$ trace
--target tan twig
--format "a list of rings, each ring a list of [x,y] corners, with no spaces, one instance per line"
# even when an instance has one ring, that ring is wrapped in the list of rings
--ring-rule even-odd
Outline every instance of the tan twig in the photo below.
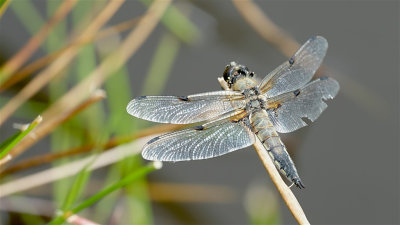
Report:
[[[10,161],[13,157],[9,154],[6,155],[6,156],[0,159],[0,166],[1,166]]]
[[[87,100],[71,110],[67,112],[61,113],[53,117],[52,120],[45,120],[40,124],[27,136],[23,139],[10,151],[10,155],[14,158],[21,154],[28,148],[35,143],[52,131],[59,125],[64,122],[71,118],[88,107],[94,103],[99,101],[105,98],[105,92],[101,90],[96,90]]]
[[[272,180],[285,202],[291,212],[299,224],[310,224],[301,206],[294,195],[291,190],[282,179],[273,162],[264,147],[260,140],[256,137],[256,141],[253,145],[257,152],[263,164],[270,176]]]
[[[58,151],[56,152],[29,158],[22,161],[6,169],[0,173],[0,178],[8,174],[14,173],[25,169],[40,165],[44,165],[45,163],[49,163],[59,159],[89,152],[97,145],[92,143],[82,146],[63,151]],[[188,125],[163,124],[138,131],[131,135],[122,137],[113,138],[108,141],[105,145],[100,148],[106,151],[119,145],[127,143],[132,141],[138,138],[144,137],[152,135],[159,133],[171,132],[182,128]]]
[[[300,44],[287,33],[283,31],[280,27],[273,23],[263,11],[251,0],[244,1],[240,0],[232,0],[236,8],[243,17],[256,32],[264,39],[278,48],[287,58],[291,57],[300,46]],[[341,92],[358,104],[362,105],[366,109],[371,112],[377,117],[381,118],[388,115],[388,110],[382,110],[390,107],[386,99],[382,98],[379,94],[373,91],[359,82],[354,80],[349,76],[344,75],[337,71],[322,65],[315,75],[315,77],[328,74],[333,76],[338,79],[338,80],[341,85]]]
[[[85,158],[60,166],[49,169],[30,175],[17,179],[15,179],[7,183],[0,185],[0,198],[16,193],[49,183],[53,182],[60,179],[74,175],[79,172],[82,168],[91,163],[88,170],[94,170],[111,164],[123,159],[123,158],[134,155],[139,154],[143,145],[148,141],[150,137],[142,138],[125,145],[119,146],[109,151],[95,155],[89,156]]]
[[[101,39],[113,34],[116,32],[122,32],[134,26],[139,22],[139,18],[135,18],[130,20],[122,22],[118,24],[104,29],[100,31],[96,34],[92,34],[92,35],[83,40],[76,40],[62,48],[43,57],[36,60],[18,71],[12,76],[7,80],[4,83],[0,84],[0,93],[38,70],[47,65],[53,61],[67,50],[73,46],[80,47],[93,41]]]
[[[249,0],[244,1],[240,0],[232,0],[236,8],[242,16],[257,33],[266,40],[279,48],[282,53],[287,57],[291,57],[295,50],[297,50],[300,46],[294,39],[287,34],[268,18],[267,16],[253,1]]]
[[[256,142],[253,145],[261,160],[265,168],[269,174],[271,178],[289,209],[299,224],[310,224],[307,219],[303,211],[301,206],[294,195],[290,189],[282,179],[273,162],[262,144],[258,138],[256,138]],[[227,85],[223,78],[217,78],[222,88],[226,90],[230,90]]]
[[[53,15],[35,35],[36,36],[32,37],[24,47],[0,68],[0,83],[1,83],[14,73],[37,49],[46,38],[47,36],[55,26],[59,22],[65,17],[74,6],[77,2],[77,0],[65,0],[60,5],[57,10]]]
[[[75,57],[79,49],[77,46],[73,46],[66,51],[44,70],[40,73],[26,86],[3,107],[0,111],[0,125],[22,104],[31,97],[51,80],[60,73],[65,66]],[[89,36],[98,31],[115,13],[124,1],[125,0],[112,0],[107,4],[103,10],[83,32],[77,40],[85,40]],[[80,99],[84,99],[89,95],[85,95],[85,97]]]
[[[48,118],[67,108],[79,103],[79,100],[88,95],[91,90],[100,86],[105,80],[122,66],[131,57],[147,38],[155,27],[171,1],[172,0],[155,0],[135,28],[114,52],[109,56],[86,78],[80,83],[74,87],[59,100],[47,109],[43,114],[43,118]]]

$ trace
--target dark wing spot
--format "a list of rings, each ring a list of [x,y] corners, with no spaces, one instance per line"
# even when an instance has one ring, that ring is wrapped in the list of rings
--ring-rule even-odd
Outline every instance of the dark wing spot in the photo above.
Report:
[[[195,126],[194,129],[197,130],[204,130],[205,128],[201,125],[197,126]]]
[[[136,98],[136,100],[140,100],[145,99],[148,97],[146,96],[140,96]]]
[[[160,139],[160,137],[156,137],[152,139],[146,144],[150,144],[153,143],[158,140]]]
[[[289,60],[289,64],[292,65],[293,65],[295,61],[293,55]]]
[[[300,94],[300,90],[296,89],[298,90],[296,90],[292,93],[296,96],[298,96]]]
[[[282,105],[279,103],[276,107],[276,108],[280,108]]]
[[[177,96],[178,99],[182,101],[189,101],[189,98],[186,96]]]
[[[327,80],[329,78],[327,76],[323,76],[318,79],[322,80]]]

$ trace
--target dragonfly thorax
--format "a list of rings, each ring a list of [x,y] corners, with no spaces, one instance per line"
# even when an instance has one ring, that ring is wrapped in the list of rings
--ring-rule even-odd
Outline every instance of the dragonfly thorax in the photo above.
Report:
[[[248,111],[252,111],[256,109],[259,109],[264,108],[265,103],[266,99],[265,96],[261,95],[260,94],[259,89],[256,87],[251,87],[253,88],[245,89],[243,92],[244,96],[245,94],[246,102],[246,108]]]
[[[223,73],[223,77],[224,79],[232,90],[241,91],[245,90],[246,89],[254,87],[257,83],[253,78],[255,74],[249,70],[246,66],[241,65],[233,61],[232,62],[226,66],[226,67]]]

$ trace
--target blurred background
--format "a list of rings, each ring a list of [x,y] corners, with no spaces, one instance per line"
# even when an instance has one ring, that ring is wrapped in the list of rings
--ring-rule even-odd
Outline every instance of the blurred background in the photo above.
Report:
[[[228,63],[233,60],[246,65],[261,78],[290,57],[312,35],[323,35],[330,43],[323,67],[317,75],[327,75],[340,81],[341,89],[337,97],[329,101],[327,110],[311,125],[282,137],[295,162],[306,189],[292,189],[312,224],[399,224],[400,201],[399,150],[399,36],[400,6],[398,1],[171,1],[134,1],[76,0],[54,1],[2,0],[0,4],[0,153],[0,224],[26,224],[61,223],[68,213],[78,215],[68,223],[79,224],[86,220],[101,224],[293,224],[297,223],[277,192],[252,146],[214,159],[164,164],[158,171],[138,154],[144,143],[158,133],[176,130],[180,127],[141,121],[128,115],[125,108],[131,98],[142,95],[186,95],[221,89],[217,80]],[[112,193],[102,190],[114,184]]]

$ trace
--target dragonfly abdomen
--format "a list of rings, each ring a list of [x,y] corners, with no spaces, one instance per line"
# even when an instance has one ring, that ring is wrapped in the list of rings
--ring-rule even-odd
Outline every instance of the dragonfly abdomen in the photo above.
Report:
[[[271,121],[269,120],[268,115],[265,111],[260,111],[252,114],[251,119],[251,123],[256,134],[259,139],[263,144],[268,153],[273,161],[277,169],[289,180],[295,184],[298,188],[305,188],[298,174],[294,164],[287,151],[285,146],[282,142]]]

